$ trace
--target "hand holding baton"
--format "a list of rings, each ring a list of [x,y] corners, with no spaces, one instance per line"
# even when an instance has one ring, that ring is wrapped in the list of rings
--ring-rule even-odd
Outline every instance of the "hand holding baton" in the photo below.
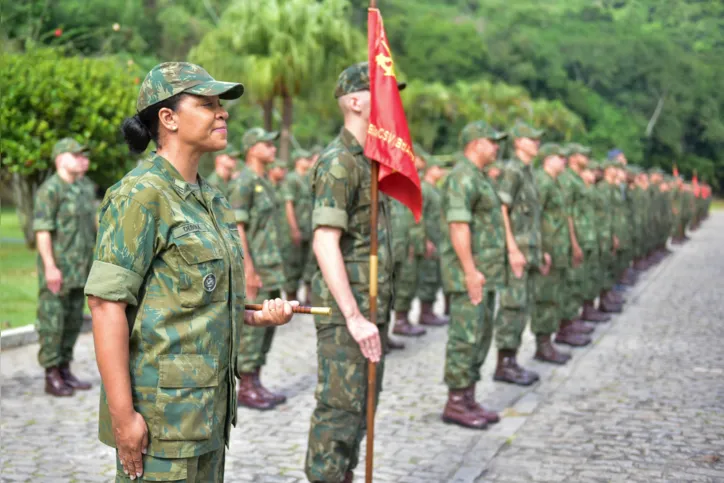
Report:
[[[297,306],[292,308],[293,313],[298,314],[306,314],[326,316],[331,316],[331,307],[317,307],[301,306]],[[246,304],[245,306],[245,310],[260,311],[264,308],[262,304]]]

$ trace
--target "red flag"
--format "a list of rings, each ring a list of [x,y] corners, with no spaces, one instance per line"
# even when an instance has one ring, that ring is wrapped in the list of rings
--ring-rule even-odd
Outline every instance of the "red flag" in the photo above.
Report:
[[[697,172],[695,171],[692,179],[693,189],[695,195],[698,199],[701,195],[700,187],[699,185]]]
[[[385,32],[381,15],[378,9],[370,8],[368,12],[368,42],[370,78],[371,104],[370,120],[364,153],[368,158],[379,162],[379,190],[406,205],[413,213],[415,220],[419,222],[422,212],[422,196],[420,182],[414,163],[414,156],[410,134],[400,96],[391,53]]]
[[[676,163],[674,163],[673,170],[673,176],[678,178],[679,174],[678,168]]]

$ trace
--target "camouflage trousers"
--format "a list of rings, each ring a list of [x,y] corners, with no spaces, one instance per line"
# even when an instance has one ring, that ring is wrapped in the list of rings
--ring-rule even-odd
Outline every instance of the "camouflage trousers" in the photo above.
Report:
[[[616,281],[622,276],[624,272],[629,266],[631,262],[633,254],[633,250],[629,247],[628,247],[617,252],[616,257],[614,264],[615,268],[614,267],[615,272],[614,274]]]
[[[39,291],[36,328],[39,338],[40,349],[38,355],[38,360],[41,366],[45,368],[52,367],[71,362],[73,358],[73,349],[79,335],[83,322],[83,312],[85,304],[84,288],[70,288],[64,293],[56,295],[49,291],[46,287],[42,287]]]
[[[313,251],[312,243],[310,239],[309,246],[309,251],[305,261],[302,278],[305,284],[310,284],[315,273],[317,269],[317,262],[316,257]]]
[[[520,347],[522,334],[531,316],[534,305],[535,289],[534,280],[530,273],[538,269],[525,268],[522,278],[516,278],[508,264],[507,269],[508,285],[500,292],[500,304],[495,323],[495,340],[498,351],[507,349],[516,350]]]
[[[342,482],[347,471],[351,471],[358,465],[360,444],[366,432],[367,373],[368,365],[357,343],[350,334],[343,320],[337,322],[324,320],[322,324],[317,323],[318,380],[315,392],[316,404],[311,420],[305,466],[305,472],[310,482]],[[384,349],[383,356],[377,367],[377,402],[381,391],[384,369]],[[388,324],[378,324],[384,348],[387,344]]]
[[[154,457],[149,455],[143,455],[143,474],[141,478],[135,478],[134,482],[143,482],[147,481],[160,482],[199,483],[222,483],[224,479],[225,446],[218,449],[195,457],[172,459]],[[126,483],[132,481],[128,476],[124,472],[116,452],[116,483]]]
[[[615,269],[616,253],[612,252],[610,248],[602,247],[600,259],[600,285],[602,291],[608,291],[612,289],[616,281]]]
[[[471,303],[467,293],[450,293],[450,322],[448,328],[448,339],[446,349],[444,380],[449,389],[461,389],[469,387],[480,380],[480,370],[487,356],[492,341],[495,304],[495,291],[484,291],[483,301],[476,306]]]
[[[275,331],[275,327],[254,327],[246,324],[242,324],[240,349],[237,358],[237,367],[239,372],[246,373],[254,372],[255,370],[264,366],[271,347]],[[277,288],[276,290],[264,291],[258,292],[256,299],[248,303],[262,303],[264,300],[276,298],[281,296],[280,292]]]
[[[441,285],[441,277],[440,262],[439,258],[421,258],[419,264],[419,277],[417,291],[418,296],[422,303],[434,303]]]
[[[415,296],[418,287],[419,265],[420,257],[413,257],[401,262],[395,263],[394,276],[395,292],[395,298],[393,307],[396,312],[405,312],[410,310],[412,302]]]
[[[295,299],[300,282],[303,280],[304,270],[311,252],[311,243],[303,240],[299,247],[290,242],[288,247],[286,247],[283,253],[285,277],[286,281],[283,287],[284,291],[291,300]]]
[[[531,331],[536,335],[549,335],[555,333],[558,329],[560,325],[560,321],[565,318],[564,311],[564,306],[568,297],[567,290],[567,269],[552,267],[546,277],[537,271],[533,272],[530,276],[534,279],[535,295],[535,304],[531,319]]]
[[[601,279],[601,256],[597,246],[590,249],[584,249],[584,253],[583,272],[584,272],[582,293],[584,301],[593,301],[598,296],[602,286]]]

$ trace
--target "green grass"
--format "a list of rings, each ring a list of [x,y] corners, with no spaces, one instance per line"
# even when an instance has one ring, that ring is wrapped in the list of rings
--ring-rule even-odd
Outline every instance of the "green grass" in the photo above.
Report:
[[[724,210],[724,199],[720,198],[717,198],[712,201],[711,210]]]
[[[35,319],[38,286],[37,282],[36,255],[35,251],[28,249],[24,243],[20,225],[14,210],[4,208],[0,214],[0,305],[2,309],[0,316],[0,330],[34,323]]]

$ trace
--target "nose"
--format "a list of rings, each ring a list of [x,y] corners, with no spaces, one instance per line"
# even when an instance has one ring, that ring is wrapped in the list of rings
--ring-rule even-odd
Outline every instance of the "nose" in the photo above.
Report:
[[[227,111],[222,107],[224,106],[219,106],[219,111],[217,114],[217,118],[225,120],[228,119],[229,115]]]

